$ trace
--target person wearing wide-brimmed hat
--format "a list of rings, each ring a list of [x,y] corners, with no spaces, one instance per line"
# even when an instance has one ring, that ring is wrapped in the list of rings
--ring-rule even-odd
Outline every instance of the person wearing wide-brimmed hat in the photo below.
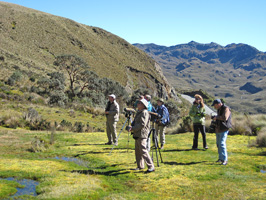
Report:
[[[108,140],[108,142],[104,144],[109,145],[113,144],[118,145],[116,129],[116,125],[119,120],[119,105],[116,101],[116,96],[113,94],[107,96],[109,100],[106,107],[105,112],[107,121],[106,122],[106,129]]]
[[[144,169],[144,162],[145,162],[148,168],[147,172],[151,172],[155,171],[154,165],[146,147],[148,135],[150,131],[150,115],[147,109],[148,105],[148,104],[147,100],[143,99],[141,99],[138,103],[137,108],[138,106],[138,110],[131,127],[130,125],[127,130],[133,132],[133,137],[135,140],[135,152],[137,167],[135,170],[140,170]]]

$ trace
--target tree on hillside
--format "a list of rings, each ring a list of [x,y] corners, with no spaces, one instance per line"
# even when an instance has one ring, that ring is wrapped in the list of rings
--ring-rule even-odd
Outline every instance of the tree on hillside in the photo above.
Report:
[[[81,96],[85,89],[92,90],[97,90],[97,89],[99,86],[99,79],[98,75],[94,72],[92,71],[86,70],[82,72],[81,71],[80,75],[77,80],[77,84],[79,85],[80,89],[79,93],[76,95]]]
[[[57,56],[55,61],[54,64],[55,65],[60,67],[60,69],[65,70],[67,73],[69,77],[70,84],[71,98],[75,97],[77,94],[75,90],[75,84],[81,85],[80,84],[82,83],[80,81],[85,78],[82,77],[87,74],[83,72],[90,67],[83,61],[83,59],[75,55],[60,55],[62,56]],[[79,93],[83,91],[85,89],[82,89]]]
[[[106,97],[108,94],[115,93],[119,100],[124,101],[129,97],[124,87],[119,83],[113,80],[106,78],[101,78],[94,72],[87,69],[91,68],[80,58],[74,55],[63,55],[61,56],[57,56],[54,65],[59,66],[63,70],[67,72],[70,83],[69,90],[65,92],[67,92],[69,99],[74,100],[76,96],[81,102],[85,102],[93,106],[97,105],[104,106],[106,102]]]

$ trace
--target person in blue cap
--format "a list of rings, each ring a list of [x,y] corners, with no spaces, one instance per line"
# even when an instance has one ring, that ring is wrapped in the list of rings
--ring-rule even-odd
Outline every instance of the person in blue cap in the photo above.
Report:
[[[223,165],[227,165],[228,160],[228,156],[227,152],[226,143],[227,136],[229,132],[229,128],[231,128],[231,120],[232,116],[231,115],[231,111],[229,107],[225,105],[224,104],[220,99],[215,99],[212,104],[217,111],[217,116],[216,116],[212,119],[216,121],[215,134],[216,132],[216,142],[218,150],[219,157],[217,161],[215,162],[219,162]]]

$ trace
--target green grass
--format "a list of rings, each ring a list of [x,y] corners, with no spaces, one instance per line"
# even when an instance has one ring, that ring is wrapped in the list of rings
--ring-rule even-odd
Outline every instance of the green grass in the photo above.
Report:
[[[103,145],[106,141],[106,133],[102,132],[88,133],[78,133],[56,132],[56,143],[43,152],[33,153],[27,151],[31,145],[31,140],[36,136],[49,139],[49,132],[36,132],[24,130],[14,130],[2,128],[0,132],[0,177],[7,177],[28,178],[37,180],[41,183],[37,188],[38,195],[35,199],[153,199],[264,199],[266,175],[259,171],[265,166],[266,160],[265,154],[266,148],[247,148],[249,137],[245,136],[228,136],[228,144],[229,163],[226,167],[215,163],[218,157],[215,142],[215,134],[207,134],[207,141],[210,148],[206,151],[190,151],[193,137],[192,133],[165,136],[167,143],[162,153],[163,161],[154,173],[146,174],[142,171],[138,172],[131,170],[136,167],[134,155],[134,141],[130,136],[129,147],[127,142],[128,136],[126,132],[121,133],[119,144],[109,155],[112,146]],[[14,193],[15,185],[6,181],[0,181],[0,188],[6,188],[0,191],[0,198]],[[86,165],[79,166],[73,162],[52,159],[57,156],[75,157],[86,161]]]

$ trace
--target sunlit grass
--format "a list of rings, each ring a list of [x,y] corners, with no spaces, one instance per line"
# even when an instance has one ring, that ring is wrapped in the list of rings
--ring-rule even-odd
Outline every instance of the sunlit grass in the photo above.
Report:
[[[167,135],[165,149],[161,151],[164,163],[159,163],[161,167],[156,166],[156,172],[149,174],[144,174],[145,170],[139,171],[132,171],[135,167],[134,142],[130,135],[128,143],[128,133],[124,131],[120,134],[119,145],[110,153],[112,146],[106,146],[106,132],[84,133],[56,132],[55,143],[44,152],[34,153],[29,152],[30,142],[34,136],[49,138],[49,132],[2,129],[0,131],[0,177],[14,177],[38,180],[41,184],[36,188],[39,195],[35,198],[48,199],[171,199],[264,199],[266,187],[265,183],[266,179],[265,174],[260,172],[260,167],[265,165],[266,157],[262,156],[266,149],[262,148],[248,147],[248,142],[255,136],[228,136],[228,147],[229,161],[227,166],[222,166],[216,163],[218,156],[215,140],[215,134],[207,134],[208,150],[191,151],[193,137],[193,133],[174,135]],[[57,156],[63,156],[76,158],[86,161],[84,165],[79,166],[73,162],[53,159]],[[0,182],[0,187],[7,187],[7,185]],[[199,137],[199,148],[203,142]],[[0,191],[0,197],[7,195]],[[9,185],[9,189],[15,188]]]

